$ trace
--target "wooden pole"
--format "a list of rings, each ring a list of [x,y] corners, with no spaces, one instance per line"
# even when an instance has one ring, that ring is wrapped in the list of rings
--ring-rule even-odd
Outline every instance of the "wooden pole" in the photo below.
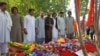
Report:
[[[88,56],[83,42],[82,37],[80,26],[80,16],[78,14],[78,9],[77,11],[78,7],[77,8],[78,4],[77,6],[77,0],[73,0],[75,1],[75,5],[76,17],[78,24],[79,33],[79,37],[80,43],[82,47],[82,49],[84,56]]]
[[[98,0],[98,6],[99,8],[97,12],[98,12],[97,21],[97,29],[98,27],[97,32],[98,38],[97,36],[98,40],[97,38],[98,44],[98,49],[99,47],[98,51],[100,56],[100,28],[99,24],[100,16],[100,4]]]
[[[100,4],[99,2],[99,6],[98,15],[98,34],[99,32],[98,36],[99,35],[98,37],[98,41],[99,45],[98,43],[99,47],[99,51],[100,49],[100,28],[99,24],[100,16]]]
[[[99,26],[98,28],[99,24],[99,20],[100,8],[100,4],[99,7],[99,11],[96,9],[98,8],[97,5],[98,1],[96,0],[95,1],[95,17],[94,24],[95,28],[94,26],[95,30],[96,37],[97,41],[96,39],[95,42],[97,50],[97,55],[100,56],[100,50],[99,43],[100,45],[99,40],[100,42],[99,38],[100,34],[99,36],[100,31],[99,33]],[[98,14],[98,12],[99,12],[99,13]]]

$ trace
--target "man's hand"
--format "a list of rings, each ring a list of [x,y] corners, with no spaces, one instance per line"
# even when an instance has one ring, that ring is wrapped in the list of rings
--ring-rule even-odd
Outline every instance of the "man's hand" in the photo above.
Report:
[[[65,28],[65,32],[67,29],[68,28]]]
[[[58,32],[60,32],[60,29],[58,29]]]
[[[23,33],[27,35],[28,34],[26,29],[24,28],[23,32],[25,32]]]
[[[36,33],[37,35],[39,31],[37,30],[39,29],[36,29]]]

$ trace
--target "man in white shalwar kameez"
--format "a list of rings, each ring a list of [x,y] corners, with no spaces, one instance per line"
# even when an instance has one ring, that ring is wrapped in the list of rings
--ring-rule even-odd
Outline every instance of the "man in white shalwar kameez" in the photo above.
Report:
[[[29,14],[25,16],[24,21],[24,34],[25,32],[24,39],[24,43],[30,43],[30,44],[34,42],[35,42],[35,17],[33,16],[34,14],[34,9],[29,9]]]
[[[55,13],[53,13],[52,16],[53,21],[54,23],[53,22],[52,34],[52,40],[57,40],[58,38],[58,29],[57,20],[57,16],[56,18],[57,14]]]
[[[1,2],[0,5],[0,52],[2,56],[7,56],[8,50],[7,51],[8,47],[8,43],[10,40],[10,34],[12,23],[11,18],[9,14],[6,10],[6,6],[7,4],[3,2]]]
[[[65,22],[64,13],[62,12],[60,12],[59,15],[57,22],[58,25],[59,37],[65,37]]]

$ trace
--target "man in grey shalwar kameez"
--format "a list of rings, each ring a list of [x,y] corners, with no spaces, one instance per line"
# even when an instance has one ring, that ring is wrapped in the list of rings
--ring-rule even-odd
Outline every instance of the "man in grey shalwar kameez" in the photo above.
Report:
[[[18,14],[18,10],[17,7],[12,7],[11,12],[12,10],[12,15],[11,16],[13,24],[11,31],[11,41],[18,42],[23,42],[22,39],[22,32],[21,34],[22,28],[22,17]]]
[[[37,18],[35,22],[36,28],[36,42],[39,44],[43,44],[43,43],[45,39],[45,21],[44,16],[44,12],[40,12],[40,16],[38,17]]]
[[[72,15],[71,11],[68,11],[68,16],[65,20],[66,28],[66,34],[69,39],[72,39],[74,36],[74,18],[70,15]]]

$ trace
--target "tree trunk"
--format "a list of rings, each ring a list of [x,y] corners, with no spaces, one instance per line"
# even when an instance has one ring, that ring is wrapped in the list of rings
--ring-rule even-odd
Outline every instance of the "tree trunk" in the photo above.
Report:
[[[80,24],[80,17],[78,13],[78,6],[77,8],[78,4],[77,6],[77,0],[73,0],[75,1],[75,7],[76,13],[76,17],[78,24],[79,33],[79,37],[80,43],[82,47],[82,49],[84,56],[88,56],[84,45],[83,42],[81,33]]]
[[[99,21],[100,9],[100,5],[97,7],[98,0],[95,0],[95,19],[94,24],[95,28],[94,26],[95,30],[96,38],[95,43],[97,48],[97,52],[98,56],[100,56],[100,38],[99,25]],[[99,7],[99,10],[96,9]]]
[[[98,15],[98,34],[99,36],[98,37],[99,47],[100,49],[100,27],[99,23],[100,19],[100,4],[99,2],[99,6]]]

